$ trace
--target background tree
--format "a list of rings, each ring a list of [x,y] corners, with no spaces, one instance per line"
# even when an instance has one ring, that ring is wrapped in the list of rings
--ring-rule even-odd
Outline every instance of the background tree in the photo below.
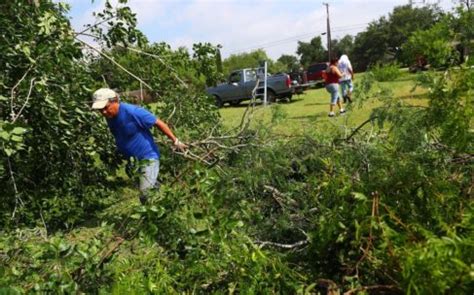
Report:
[[[378,21],[370,23],[365,31],[361,32],[355,37],[351,60],[355,71],[365,71],[369,65],[389,60],[393,57],[387,55],[387,21],[385,18],[380,18]]]
[[[435,67],[441,67],[462,61],[466,58],[474,47],[474,27],[469,24],[474,24],[474,11],[467,9],[463,6],[459,6],[455,13],[450,13],[444,16],[440,21],[430,28],[426,30],[419,30],[413,33],[405,44],[402,46],[404,61],[409,63],[413,63],[417,57],[424,57],[428,63]]]
[[[420,58],[424,59],[435,68],[445,66],[452,63],[455,58],[456,60],[455,48],[453,44],[454,39],[454,35],[450,29],[448,22],[443,21],[438,23],[428,30],[419,30],[413,33],[408,40],[402,47],[404,55],[405,62],[412,64],[416,62]]]
[[[471,9],[473,4],[472,0],[453,0],[453,2],[460,4],[460,6],[464,7],[464,5],[466,9],[469,10]]]
[[[299,56],[301,64],[306,68],[312,63],[317,62],[322,62],[327,61],[327,52],[323,46],[321,38],[322,37],[318,36],[311,39],[310,43],[298,41],[297,51],[296,51]]]
[[[220,45],[214,46],[209,43],[198,43],[193,45],[193,58],[196,64],[197,75],[201,75],[205,81],[206,86],[215,86],[222,78],[222,65],[220,57]],[[219,73],[219,66],[221,70]]]
[[[283,69],[282,65],[276,65],[272,59],[268,57],[266,52],[262,49],[258,49],[248,53],[244,53],[234,54],[231,55],[223,61],[223,66],[225,75],[228,76],[232,71],[245,68],[254,68],[260,66],[261,61],[267,61],[268,69],[270,73],[276,73]]]
[[[331,47],[334,53],[339,57],[343,54],[349,55],[349,59],[351,57],[351,53],[353,48],[354,37],[350,35],[345,35],[344,37],[338,40],[333,40],[331,43]]]
[[[284,54],[280,56],[277,61],[278,62],[282,63],[285,67],[285,71],[290,72],[294,70],[299,68],[299,62],[297,57],[293,55],[290,55]]]
[[[430,28],[442,18],[443,12],[437,5],[430,5],[419,7],[414,7],[410,5],[406,5],[404,6],[399,6],[394,8],[393,12],[389,14],[387,44],[389,52],[393,54],[395,58],[398,62],[402,62],[401,55],[401,47],[408,39],[412,33],[418,30],[425,30]]]
[[[403,62],[401,47],[408,39],[411,34],[416,31],[428,29],[438,21],[442,15],[442,11],[436,6],[413,7],[409,5],[395,7],[388,17],[382,17],[378,20],[370,23],[366,30],[360,33],[355,37],[352,58],[354,62],[354,67],[358,70],[365,70],[369,65],[381,62],[394,61]]]
[[[473,52],[474,52],[474,11],[471,7],[472,3],[469,3],[469,1],[462,1],[465,2],[465,6],[459,6],[456,11],[456,13],[448,15],[450,27],[456,34],[455,38],[457,42],[459,42],[460,47],[459,47],[462,59],[463,60]]]

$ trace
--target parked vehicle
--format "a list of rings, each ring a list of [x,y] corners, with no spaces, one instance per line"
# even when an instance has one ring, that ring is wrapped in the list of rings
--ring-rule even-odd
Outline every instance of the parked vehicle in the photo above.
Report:
[[[414,73],[421,71],[426,71],[429,69],[429,65],[425,57],[420,55],[419,54],[416,58],[416,62],[409,67],[409,72]]]
[[[263,100],[264,88],[263,75],[257,74],[257,70],[253,69],[243,69],[239,70],[233,71],[226,82],[216,86],[212,87],[206,89],[207,93],[215,98],[216,104],[219,107],[223,106],[226,102],[232,105],[238,105],[239,103],[252,97],[252,90],[255,88],[258,76],[260,76],[259,86],[257,90],[257,97]],[[267,98],[268,102],[274,102],[279,98],[286,98],[291,99],[293,92],[289,75],[283,73],[279,74],[267,76]]]
[[[293,93],[296,94],[300,94],[304,93],[304,90],[306,90],[308,86],[304,86],[307,82],[305,72],[303,71],[299,71],[295,70],[290,73],[289,74],[291,80],[291,84],[293,89]]]
[[[306,76],[307,80],[308,83],[313,82],[322,82],[323,80],[323,73],[329,65],[325,62],[321,63],[316,63],[309,66],[306,72]]]

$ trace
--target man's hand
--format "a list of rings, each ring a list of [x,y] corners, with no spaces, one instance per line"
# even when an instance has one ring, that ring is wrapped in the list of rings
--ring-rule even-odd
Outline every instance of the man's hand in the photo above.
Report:
[[[180,141],[177,137],[174,141],[173,146],[174,144],[174,149],[175,149],[181,152],[185,152],[188,148],[188,146]]]

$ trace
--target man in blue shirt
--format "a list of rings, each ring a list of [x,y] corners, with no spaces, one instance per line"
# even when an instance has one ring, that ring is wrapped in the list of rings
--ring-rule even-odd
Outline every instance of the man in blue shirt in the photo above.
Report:
[[[141,192],[140,196],[140,200],[143,205],[147,200],[147,192],[152,188],[157,186],[157,179],[159,171],[159,163],[160,153],[151,133],[150,129],[154,126],[163,132],[173,143],[176,149],[183,151],[188,147],[179,141],[170,129],[168,125],[143,108],[133,105],[119,102],[119,98],[116,92],[107,88],[101,88],[94,92],[93,99],[92,109],[99,110],[102,115],[106,118],[108,125],[115,139],[117,147],[120,153],[129,158],[133,157],[142,163],[140,167],[139,187]]]

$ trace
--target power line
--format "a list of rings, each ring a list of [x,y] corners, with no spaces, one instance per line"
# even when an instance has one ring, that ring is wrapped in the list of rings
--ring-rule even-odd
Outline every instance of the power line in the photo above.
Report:
[[[292,42],[301,38],[305,38],[310,36],[319,35],[325,32],[323,31],[315,31],[307,33],[286,38],[259,44],[260,45],[255,45],[235,50],[228,54],[232,54],[241,52],[254,49],[267,48],[281,45],[287,43]],[[331,30],[333,32],[349,31],[352,30],[364,28],[369,22],[365,23],[336,27]]]

